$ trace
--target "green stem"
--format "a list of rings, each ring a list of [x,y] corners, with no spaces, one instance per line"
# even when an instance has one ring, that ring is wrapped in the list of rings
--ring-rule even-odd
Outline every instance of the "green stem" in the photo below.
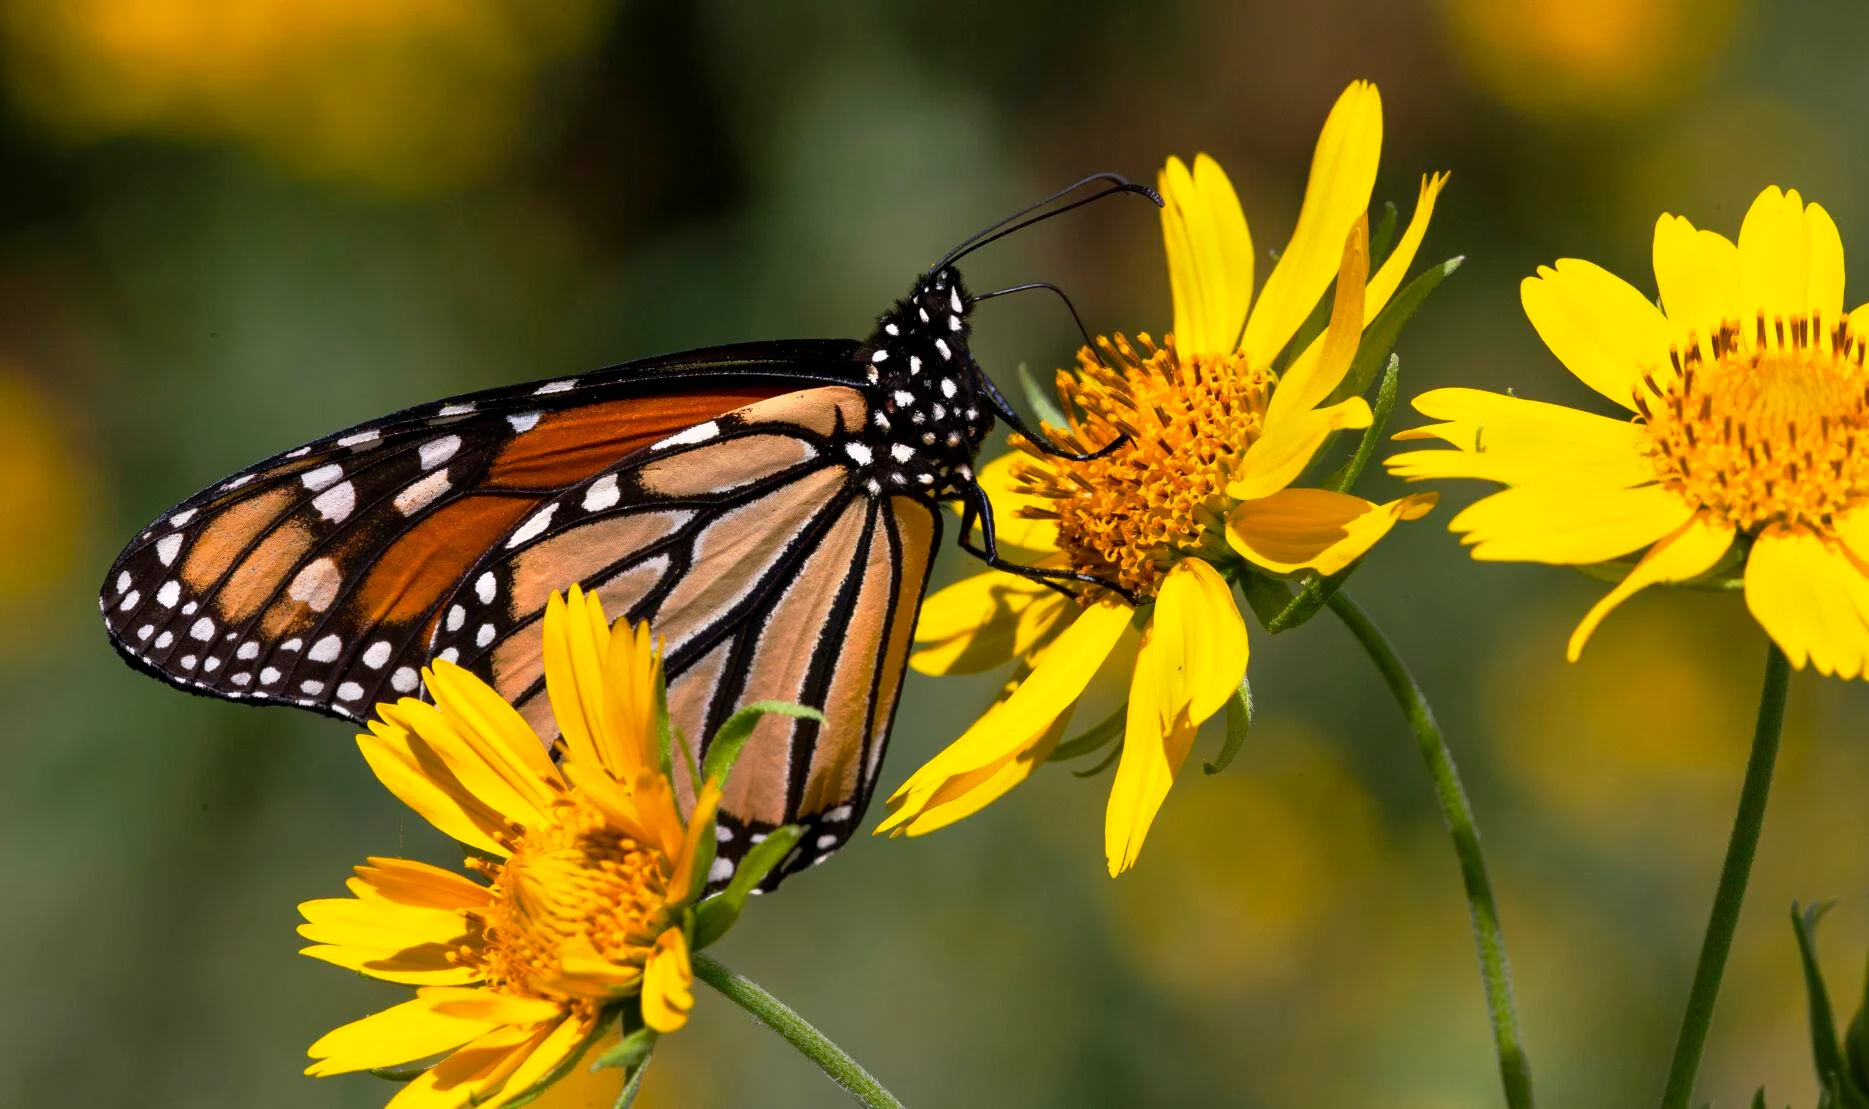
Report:
[[[1477,945],[1483,983],[1507,1104],[1513,1109],[1530,1109],[1534,1105],[1530,1066],[1516,1017],[1505,941],[1473,814],[1452,756],[1423,691],[1383,633],[1347,593],[1338,590],[1326,602],[1371,657],[1412,728],[1458,857]]]
[[[1685,1109],[1689,1102],[1738,921],[1763,822],[1781,736],[1790,667],[1785,654],[1774,644],[1769,647],[1752,748],[1729,843],[1661,1103],[1664,1109]]]
[[[850,1056],[786,1005],[750,979],[736,973],[705,954],[696,953],[692,958],[694,973],[701,979],[773,1030],[813,1062],[856,1100],[874,1109],[904,1109],[902,1103]]]

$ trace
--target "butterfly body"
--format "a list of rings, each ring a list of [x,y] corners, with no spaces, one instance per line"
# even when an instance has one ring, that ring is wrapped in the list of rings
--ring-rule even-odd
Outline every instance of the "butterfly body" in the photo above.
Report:
[[[740,706],[773,698],[822,708],[828,722],[767,717],[750,740],[723,802],[716,883],[774,826],[802,822],[808,834],[765,885],[827,857],[850,836],[875,784],[907,660],[908,643],[941,529],[936,503],[973,488],[973,460],[993,420],[968,343],[971,300],[951,267],[926,275],[882,317],[870,339],[750,343],[643,360],[576,377],[492,390],[423,405],[331,435],[246,469],[177,505],[129,545],[109,572],[99,601],[114,645],[136,667],[193,692],[236,700],[293,705],[361,723],[379,701],[424,694],[419,672],[437,659],[461,664],[491,683],[549,742],[557,733],[544,689],[540,626],[546,597],[577,582],[599,595],[610,615],[649,621],[664,644],[672,720],[697,745]],[[693,784],[678,767],[677,789],[691,799]]]

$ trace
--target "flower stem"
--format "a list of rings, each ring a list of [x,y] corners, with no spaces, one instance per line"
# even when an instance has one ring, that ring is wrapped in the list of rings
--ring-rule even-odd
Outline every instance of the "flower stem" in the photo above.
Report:
[[[1505,941],[1473,814],[1452,755],[1422,689],[1382,632],[1348,594],[1338,590],[1325,601],[1371,657],[1412,728],[1459,860],[1477,946],[1483,983],[1507,1104],[1513,1109],[1530,1109],[1534,1105],[1530,1065],[1516,1017]]]
[[[1782,730],[1790,668],[1785,654],[1774,644],[1769,647],[1753,743],[1733,827],[1661,1103],[1664,1109],[1685,1109],[1689,1103],[1743,901],[1764,818]]]
[[[734,972],[705,954],[696,953],[691,960],[696,975],[773,1030],[808,1058],[855,1099],[872,1109],[904,1109],[902,1103],[851,1057],[793,1010],[750,979]]]

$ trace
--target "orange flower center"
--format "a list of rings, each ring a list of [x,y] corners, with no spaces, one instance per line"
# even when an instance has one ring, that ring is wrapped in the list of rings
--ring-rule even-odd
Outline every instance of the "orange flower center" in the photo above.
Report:
[[[565,1000],[607,995],[622,986],[613,973],[583,980],[565,965],[566,956],[596,957],[614,970],[641,970],[658,936],[674,922],[675,914],[666,901],[671,866],[660,851],[628,837],[609,824],[599,810],[580,799],[560,802],[551,820],[526,831],[507,861],[477,866],[492,880],[494,899],[480,917],[485,946],[474,955],[492,988],[519,995]]]
[[[1752,337],[1743,337],[1737,322],[1726,322],[1711,338],[1712,362],[1703,359],[1701,345],[1692,341],[1671,353],[1677,373],[1659,386],[1649,377],[1635,399],[1648,425],[1654,463],[1661,482],[1742,531],[1751,532],[1773,522],[1829,528],[1836,517],[1861,502],[1869,487],[1869,456],[1857,449],[1869,442],[1869,378],[1864,372],[1864,344],[1842,322],[1825,331],[1818,319],[1799,317],[1768,322],[1761,314]]]
[[[1056,386],[1071,427],[1046,429],[1059,446],[1080,452],[1094,452],[1123,435],[1127,440],[1103,457],[1079,462],[1046,455],[1018,437],[1013,441],[1029,456],[1012,469],[1023,493],[1050,501],[1050,506],[1022,509],[1023,515],[1057,521],[1060,547],[1075,570],[1113,581],[1144,598],[1152,597],[1162,574],[1179,556],[1200,552],[1216,543],[1224,551],[1225,488],[1241,455],[1260,435],[1273,377],[1238,355],[1180,355],[1169,335],[1159,347],[1143,332],[1133,344],[1121,334],[1097,341],[1102,361],[1088,347],[1079,352],[1076,375],[1060,370]]]

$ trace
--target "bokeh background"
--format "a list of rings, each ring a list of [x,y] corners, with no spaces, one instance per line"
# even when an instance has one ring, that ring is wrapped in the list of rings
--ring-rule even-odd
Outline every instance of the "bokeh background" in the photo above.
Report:
[[[463,0],[8,0],[0,10],[0,1099],[12,1105],[378,1106],[391,1091],[375,1079],[301,1077],[305,1045],[395,993],[296,956],[296,901],[331,894],[364,853],[450,854],[372,782],[339,722],[190,698],[129,672],[106,646],[92,592],[119,544],[178,498],[251,460],[407,403],[683,347],[778,335],[859,334],[920,268],[969,231],[1093,169],[1149,178],[1166,153],[1214,152],[1238,182],[1262,250],[1289,232],[1316,128],[1342,86],[1360,76],[1381,84],[1388,127],[1380,196],[1411,204],[1422,171],[1454,171],[1423,260],[1468,255],[1401,343],[1407,392],[1458,382],[1589,404],[1522,320],[1515,285],[1541,261],[1589,256],[1644,285],[1653,218],[1667,209],[1730,233],[1759,187],[1781,182],[1827,203],[1849,244],[1857,300],[1869,289],[1869,8],[1844,0],[1473,0],[1150,5],[1052,0],[895,5]],[[1407,731],[1350,638],[1326,619],[1276,639],[1254,634],[1258,726],[1233,769],[1184,775],[1133,874],[1108,880],[1099,849],[1105,784],[1055,767],[974,820],[920,841],[863,841],[755,908],[720,953],[813,1018],[914,1106],[1496,1106],[1498,1092],[1457,875]],[[1743,767],[1764,644],[1736,596],[1654,592],[1617,613],[1576,666],[1562,662],[1563,635],[1602,587],[1555,568],[1471,564],[1443,527],[1470,487],[1378,550],[1354,582],[1434,695],[1475,796],[1515,956],[1520,1007],[1547,1106],[1641,1104],[1658,1092]],[[1764,1082],[1778,1104],[1815,1100],[1788,909],[1792,898],[1841,898],[1821,937],[1836,991],[1853,1007],[1869,937],[1869,698],[1860,687],[1798,676],[1777,792],[1705,1070],[1703,1097],[1734,1107]],[[1167,327],[1166,283],[1154,215],[1114,202],[978,254],[973,283],[1058,280],[1099,330]],[[705,990],[693,1025],[657,1052],[645,1106],[836,1105],[817,1071]],[[910,680],[882,790],[889,790],[991,699],[993,681]],[[1069,360],[1075,335],[1054,305],[1015,299],[983,313],[979,352],[1000,377]]]

